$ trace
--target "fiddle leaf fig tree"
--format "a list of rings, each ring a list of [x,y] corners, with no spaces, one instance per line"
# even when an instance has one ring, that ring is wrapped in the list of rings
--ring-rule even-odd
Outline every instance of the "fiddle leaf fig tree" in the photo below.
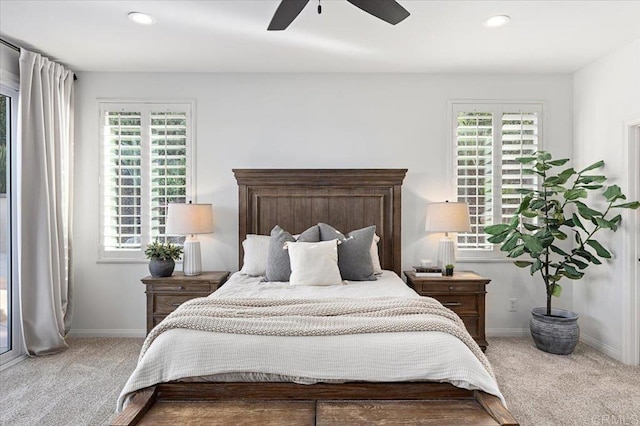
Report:
[[[637,209],[640,205],[639,201],[625,202],[626,197],[617,185],[605,186],[606,177],[598,172],[604,165],[604,161],[599,161],[579,171],[570,167],[564,168],[569,159],[553,159],[551,153],[540,151],[531,156],[516,158],[518,162],[526,166],[525,173],[539,175],[542,183],[540,189],[517,189],[523,198],[509,223],[486,226],[485,232],[490,235],[489,242],[501,245],[500,251],[507,252],[507,257],[521,259],[515,261],[516,266],[529,269],[531,275],[539,273],[545,285],[547,298],[546,314],[551,315],[551,298],[561,296],[562,288],[558,282],[565,277],[572,280],[579,280],[584,276],[586,268],[592,264],[602,264],[601,259],[611,259],[611,253],[594,237],[601,232],[616,232],[623,218],[618,212],[622,209]],[[561,248],[556,242],[572,238],[575,242],[571,250]],[[588,200],[589,194],[600,196],[599,200],[593,197]],[[522,256],[528,256],[527,260],[521,260]],[[588,201],[593,201],[592,205],[587,205]]]

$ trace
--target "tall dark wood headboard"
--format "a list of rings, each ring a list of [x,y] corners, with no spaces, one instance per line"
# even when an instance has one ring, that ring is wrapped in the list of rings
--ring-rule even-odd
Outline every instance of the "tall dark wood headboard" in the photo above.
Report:
[[[239,188],[239,242],[243,241],[248,233],[267,235],[276,224],[294,234],[299,233],[319,222],[327,223],[344,232],[376,224],[377,232],[381,239],[378,245],[382,268],[401,273],[401,188],[407,169],[233,169]],[[241,267],[243,260],[243,248],[239,243],[239,258]]]

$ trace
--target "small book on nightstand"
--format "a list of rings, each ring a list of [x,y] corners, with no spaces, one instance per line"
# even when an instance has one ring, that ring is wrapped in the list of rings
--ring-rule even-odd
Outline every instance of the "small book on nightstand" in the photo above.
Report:
[[[441,277],[443,276],[441,267],[427,267],[415,266],[411,268],[414,272],[416,277]]]

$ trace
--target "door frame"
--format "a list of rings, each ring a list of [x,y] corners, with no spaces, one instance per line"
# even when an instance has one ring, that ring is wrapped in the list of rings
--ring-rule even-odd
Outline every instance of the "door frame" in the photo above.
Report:
[[[20,290],[17,263],[17,228],[16,224],[17,212],[17,193],[14,188],[17,181],[17,137],[18,129],[17,124],[19,87],[16,78],[11,78],[9,73],[3,72],[0,76],[2,93],[11,96],[12,105],[11,110],[11,131],[9,143],[9,160],[10,186],[9,206],[10,211],[9,220],[10,233],[9,250],[11,262],[7,269],[8,287],[10,287],[10,304],[11,344],[11,349],[0,356],[0,371],[24,359],[26,355],[22,333],[22,324],[20,300]]]
[[[624,269],[624,278],[622,299],[623,319],[622,361],[626,364],[633,365],[640,365],[640,236],[640,210],[627,210],[626,215],[625,249],[626,255],[623,261],[626,265]],[[630,200],[640,200],[640,114],[624,122],[624,133],[626,154],[628,161],[628,194]]]

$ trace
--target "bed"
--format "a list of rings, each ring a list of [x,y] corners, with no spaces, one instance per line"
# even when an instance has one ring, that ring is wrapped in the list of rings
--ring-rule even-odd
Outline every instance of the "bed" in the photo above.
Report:
[[[396,424],[518,424],[504,405],[497,385],[477,357],[456,338],[438,331],[414,333],[408,339],[405,333],[375,333],[364,335],[331,336],[334,343],[325,349],[326,336],[255,336],[238,344],[233,336],[196,330],[173,329],[160,334],[148,348],[140,363],[151,365],[144,373],[134,372],[118,402],[130,401],[112,424],[186,424],[186,420],[216,424],[239,422],[248,424],[366,424],[390,422]],[[286,283],[265,283],[260,278],[237,274],[210,298],[235,301],[239,297],[269,300],[347,299],[356,295],[376,301],[392,297],[422,299],[400,281],[401,259],[401,189],[406,169],[309,170],[235,169],[234,173],[239,186],[239,242],[251,234],[267,235],[276,224],[297,234],[322,221],[345,231],[375,225],[380,240],[377,245],[380,263],[384,271],[376,282],[351,282],[331,288],[293,288]],[[446,365],[453,377],[444,377],[421,367],[427,358],[431,364]],[[171,368],[155,368],[167,359],[182,361]],[[234,359],[242,361],[245,374],[238,374]],[[310,368],[303,360],[314,356],[319,361]],[[411,346],[418,343],[428,351],[419,353]],[[201,374],[193,375],[197,363],[202,363]],[[239,260],[243,265],[244,253],[240,247]]]

